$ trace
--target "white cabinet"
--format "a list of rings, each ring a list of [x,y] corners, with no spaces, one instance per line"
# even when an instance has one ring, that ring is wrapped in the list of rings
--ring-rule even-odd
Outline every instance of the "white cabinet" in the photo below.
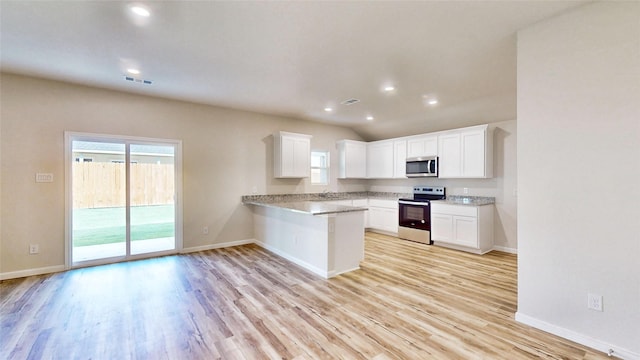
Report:
[[[398,204],[397,200],[373,199],[369,199],[369,228],[372,230],[379,230],[384,232],[397,234],[398,230]]]
[[[488,167],[487,165],[492,163],[493,153],[486,150],[488,144],[488,131],[486,128],[482,130],[467,131],[461,132],[462,158],[462,173],[464,177],[477,177],[479,178],[492,177],[492,166]]]
[[[406,178],[405,170],[406,166],[406,140],[393,139],[389,140],[371,142],[367,144],[367,177],[373,179],[402,178]]]
[[[394,174],[394,145],[393,140],[386,140],[382,141],[378,141],[367,143],[367,178],[378,179],[389,178],[393,178]]]
[[[284,132],[274,133],[274,177],[279,178],[300,178],[309,177],[310,173],[310,154],[311,140],[312,136],[303,134]]]
[[[367,144],[366,142],[351,140],[341,140],[337,142],[339,158],[339,171],[338,178],[342,179],[355,178],[363,179],[367,177]]]
[[[393,140],[394,152],[394,159],[393,174],[393,178],[406,178],[406,169],[407,147],[407,140]]]
[[[436,201],[431,201],[431,237],[435,244],[450,247],[461,250],[482,254],[492,250],[493,246],[493,219],[494,205],[488,205],[478,206],[447,204]]]
[[[425,156],[439,156],[439,178],[491,178],[493,174],[493,136],[489,126],[483,125],[441,132],[370,142],[366,142],[351,140],[341,140],[336,143],[339,153],[339,179],[361,178],[380,179],[406,178],[406,158]]]
[[[440,135],[438,138],[438,155],[439,159],[438,166],[439,164],[438,174],[440,178],[462,177],[461,164],[461,148],[460,133],[449,133],[451,134]]]
[[[439,175],[440,178],[489,178],[493,176],[493,141],[492,132],[487,125],[481,125],[442,133],[438,137]]]
[[[425,134],[407,139],[407,157],[433,156],[438,155],[438,137],[435,135],[427,135]]]

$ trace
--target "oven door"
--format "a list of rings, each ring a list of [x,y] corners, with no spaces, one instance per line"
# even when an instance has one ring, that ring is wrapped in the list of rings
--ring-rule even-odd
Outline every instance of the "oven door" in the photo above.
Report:
[[[429,201],[419,202],[403,200],[399,200],[399,226],[404,227],[429,231],[430,229],[430,206]]]

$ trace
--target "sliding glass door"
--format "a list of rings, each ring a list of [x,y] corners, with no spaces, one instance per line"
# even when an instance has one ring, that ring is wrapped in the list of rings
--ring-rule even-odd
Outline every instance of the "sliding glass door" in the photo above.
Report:
[[[179,240],[176,202],[180,176],[176,158],[179,153],[179,142],[169,142],[161,140],[111,137],[97,135],[66,133],[67,157],[67,230],[68,266],[74,266],[86,264],[114,262],[163,253],[175,252],[179,247]]]
[[[175,249],[175,209],[174,196],[175,192],[174,175],[174,147],[166,145],[155,145],[131,144],[129,148],[131,156],[130,167],[130,193],[131,255]]]

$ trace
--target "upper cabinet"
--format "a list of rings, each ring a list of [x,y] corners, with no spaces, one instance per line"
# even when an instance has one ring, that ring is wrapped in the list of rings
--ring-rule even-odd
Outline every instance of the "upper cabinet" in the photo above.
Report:
[[[438,137],[439,178],[491,178],[493,174],[493,139],[492,132],[487,125],[482,125],[440,133]]]
[[[414,137],[408,138],[406,141],[406,157],[434,156],[438,155],[438,135],[425,134]]]
[[[393,140],[385,140],[381,141],[378,141],[367,143],[367,167],[366,165],[367,178],[379,179],[388,178],[393,178],[394,174],[394,145]]]
[[[407,148],[407,140],[400,139],[393,140],[394,152],[394,163],[393,178],[406,178],[406,168]]]
[[[406,178],[406,158],[429,156],[439,156],[439,178],[491,178],[493,174],[493,137],[492,130],[488,124],[476,126],[434,133],[370,142],[343,140],[337,142],[339,153],[340,173],[338,178],[362,178],[379,179]]]
[[[311,135],[300,134],[280,131],[274,134],[274,177],[279,178],[304,178],[310,176],[310,163]]]
[[[337,142],[337,146],[339,155],[339,171],[338,178],[343,179],[354,178],[359,179],[363,179],[367,177],[367,144],[366,142],[351,140],[341,140]]]

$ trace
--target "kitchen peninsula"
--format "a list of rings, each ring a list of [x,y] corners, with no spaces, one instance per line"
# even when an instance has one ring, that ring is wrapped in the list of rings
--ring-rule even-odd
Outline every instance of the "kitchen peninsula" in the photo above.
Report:
[[[347,272],[359,269],[359,265],[364,257],[364,212],[367,208],[363,207],[339,205],[325,201],[263,196],[244,196],[242,202],[253,207],[254,232],[257,244],[287,259],[324,278],[329,278]]]

